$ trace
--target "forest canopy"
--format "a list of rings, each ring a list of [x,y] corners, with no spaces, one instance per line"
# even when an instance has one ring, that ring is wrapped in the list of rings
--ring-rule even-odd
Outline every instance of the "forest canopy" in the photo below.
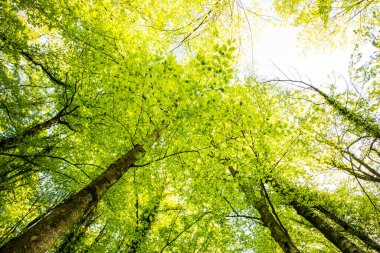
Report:
[[[0,252],[233,252],[380,252],[380,138],[379,21],[380,5],[378,1],[366,0],[270,1],[272,8],[283,21],[302,28],[300,34],[312,44],[326,36],[332,41],[351,32],[358,43],[352,53],[347,84],[329,83],[317,85],[303,79],[292,79],[283,74],[268,80],[253,71],[243,76],[238,66],[241,52],[241,39],[247,26],[255,34],[248,21],[248,15],[261,16],[259,4],[235,1],[182,0],[168,1],[72,0],[68,1],[46,0],[27,1],[5,0],[0,5]],[[372,54],[363,53],[363,45],[370,45]]]

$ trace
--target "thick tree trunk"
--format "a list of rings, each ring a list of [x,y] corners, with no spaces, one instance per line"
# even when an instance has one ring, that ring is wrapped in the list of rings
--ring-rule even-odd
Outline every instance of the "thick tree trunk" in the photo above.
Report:
[[[83,238],[85,234],[87,229],[94,223],[99,216],[96,216],[96,212],[94,207],[90,212],[79,220],[79,221],[70,231],[65,237],[55,252],[64,253],[68,253],[75,252],[75,249],[78,244]]]
[[[344,253],[365,253],[360,249],[353,243],[341,233],[334,228],[322,218],[315,212],[311,209],[307,207],[296,201],[292,201],[291,204],[294,207],[298,214],[305,218],[307,220],[316,228],[331,242],[341,251]]]
[[[351,225],[347,222],[336,215],[332,212],[321,206],[320,206],[313,207],[318,210],[339,225],[348,233],[359,238],[360,239],[369,247],[377,251],[378,252],[380,252],[380,245],[366,234],[362,228],[357,228]]]
[[[271,235],[273,238],[278,244],[282,249],[284,252],[289,253],[298,253],[300,252],[294,244],[291,239],[289,235],[282,227],[278,222],[275,217],[271,212],[266,202],[265,198],[261,198],[260,200],[255,202],[255,207],[259,212],[261,216],[261,219],[265,227],[269,228],[271,232]]]
[[[68,229],[97,204],[102,198],[110,187],[115,184],[137,159],[146,153],[142,145],[136,145],[134,148],[125,154],[107,168],[102,174],[83,189],[64,202],[60,204],[37,223],[19,236],[13,239],[0,248],[0,252],[5,253],[43,253],[53,246],[57,239],[66,233]]]

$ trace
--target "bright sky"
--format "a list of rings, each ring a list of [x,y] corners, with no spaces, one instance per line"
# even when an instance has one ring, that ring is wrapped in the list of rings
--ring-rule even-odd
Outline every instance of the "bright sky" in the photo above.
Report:
[[[300,75],[303,78],[307,77],[317,84],[322,83],[327,81],[329,75],[334,72],[346,76],[349,62],[353,47],[347,46],[344,48],[341,47],[323,52],[316,50],[302,48],[297,38],[298,31],[294,28],[288,27],[274,27],[269,24],[257,37],[253,39],[253,43],[248,42],[247,51],[251,51],[253,46],[253,52],[247,54],[242,60],[252,67],[252,56],[253,58],[254,69],[261,75],[282,75],[280,70],[286,74],[298,79]]]
[[[243,73],[248,72],[253,72],[260,77],[267,77],[268,80],[275,76],[284,78],[283,72],[290,78],[307,81],[310,79],[313,84],[317,86],[331,84],[338,77],[342,77],[348,78],[348,67],[350,60],[350,56],[353,51],[354,45],[353,41],[332,49],[323,48],[323,50],[315,48],[310,44],[307,49],[298,38],[299,29],[291,26],[277,25],[262,21],[257,24],[257,21],[251,21],[252,39],[248,28],[245,37],[247,38],[242,38],[241,58],[239,67]],[[274,12],[270,11],[270,16],[275,16]]]

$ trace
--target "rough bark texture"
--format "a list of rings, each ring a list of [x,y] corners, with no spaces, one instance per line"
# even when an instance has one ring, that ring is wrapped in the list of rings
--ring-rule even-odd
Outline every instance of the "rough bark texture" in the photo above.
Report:
[[[344,253],[365,253],[360,249],[353,243],[341,233],[334,228],[322,218],[318,214],[308,207],[301,204],[296,201],[292,201],[291,204],[294,207],[298,214],[302,216],[312,224],[316,228],[331,242],[341,251]]]
[[[357,228],[351,225],[347,222],[336,215],[332,212],[328,210],[321,206],[316,206],[315,208],[324,214],[329,218],[339,225],[348,233],[357,237],[363,241],[367,246],[377,251],[378,252],[380,252],[380,245],[366,234],[362,228]]]
[[[282,249],[284,252],[289,253],[293,253],[300,252],[294,244],[291,239],[288,233],[283,229],[274,216],[271,212],[264,198],[261,198],[260,200],[255,203],[255,207],[259,212],[261,216],[261,219],[264,225],[265,226],[270,229],[271,233],[271,235],[278,244]]]
[[[0,252],[5,253],[42,253],[47,251],[54,244],[57,239],[66,233],[68,229],[97,204],[102,198],[110,187],[115,184],[139,157],[145,154],[145,150],[141,145],[137,145],[131,150],[125,154],[107,168],[102,174],[83,189],[64,202],[56,207],[37,223],[21,235],[13,239],[0,248]]]
[[[75,249],[77,245],[83,238],[85,234],[87,229],[93,224],[99,216],[96,216],[95,206],[87,215],[86,215],[79,220],[79,221],[70,231],[65,237],[62,241],[56,252],[63,253],[68,253],[75,252]]]

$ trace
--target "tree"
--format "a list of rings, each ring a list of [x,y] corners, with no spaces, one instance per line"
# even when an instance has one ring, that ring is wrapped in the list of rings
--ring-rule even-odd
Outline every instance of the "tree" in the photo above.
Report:
[[[376,23],[378,19],[378,3],[375,1],[353,0],[338,1],[332,0],[304,1],[287,1],[277,0],[273,3],[277,13],[287,21],[291,22],[294,25],[303,28],[300,35],[309,38],[313,38],[314,44],[323,42],[325,39],[330,43],[340,44],[341,40],[347,38],[347,33],[356,37],[360,40],[366,37],[367,24]],[[319,31],[317,34],[316,29]]]
[[[0,4],[0,57],[3,63],[0,67],[0,168],[0,243],[2,252],[61,252],[169,252],[282,252],[324,252],[378,250],[378,154],[378,118],[374,100],[375,84],[370,84],[368,102],[364,102],[353,93],[335,93],[303,83],[315,95],[296,88],[257,82],[254,77],[239,78],[235,68],[237,43],[231,32],[244,13],[240,3],[231,1],[122,2],[118,1],[12,1]],[[377,65],[372,63],[369,68],[361,68],[357,74],[373,72]],[[337,171],[326,170],[326,166],[334,166]]]
[[[267,200],[270,203],[267,193],[263,184],[261,183],[260,196],[256,196],[255,192],[249,189],[254,188],[243,183],[239,185],[247,197],[248,201],[253,204],[260,214],[261,218],[260,218],[264,226],[270,229],[271,235],[277,242],[284,252],[290,252],[288,253],[296,252],[300,252],[294,244],[288,233],[286,229],[282,224],[273,208],[271,213]],[[231,167],[229,169],[234,178],[238,172]]]
[[[8,242],[2,247],[2,251],[7,252],[22,252],[26,250],[33,252],[44,252],[50,248],[59,237],[66,233],[68,229],[97,204],[103,197],[109,188],[119,180],[128,170],[139,157],[143,156],[146,152],[142,145],[137,145],[132,149],[112,164],[97,178],[82,190],[77,193],[56,207],[43,218],[35,224],[20,236]],[[154,133],[152,143],[154,143],[159,136],[158,132]]]

